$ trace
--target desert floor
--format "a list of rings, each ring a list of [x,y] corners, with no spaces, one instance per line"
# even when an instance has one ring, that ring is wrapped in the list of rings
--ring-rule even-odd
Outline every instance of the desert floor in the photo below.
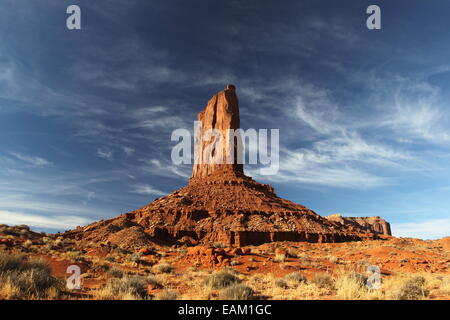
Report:
[[[26,226],[11,227],[0,225],[0,299],[200,299],[204,300],[229,299],[279,299],[283,300],[300,299],[396,299],[406,300],[425,299],[450,299],[450,238],[432,241],[427,241],[416,239],[388,237],[382,240],[342,243],[309,243],[279,242],[240,248],[228,248],[220,244],[215,244],[210,247],[165,246],[157,245],[136,249],[122,248],[107,242],[84,245],[60,236],[33,232]],[[68,289],[67,280],[72,274],[68,273],[68,268],[74,265],[80,267],[81,289]],[[380,282],[377,282],[377,274],[369,273],[368,268],[380,269]],[[367,282],[374,284],[372,288],[368,288]]]

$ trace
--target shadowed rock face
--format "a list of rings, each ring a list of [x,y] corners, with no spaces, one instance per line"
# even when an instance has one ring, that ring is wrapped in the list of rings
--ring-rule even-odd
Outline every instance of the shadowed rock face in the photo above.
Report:
[[[125,239],[127,245],[137,242],[148,241],[167,243],[177,243],[202,244],[221,243],[231,246],[257,245],[268,242],[280,241],[338,242],[377,238],[377,234],[354,224],[344,224],[324,218],[303,206],[277,196],[271,186],[259,183],[243,174],[243,164],[237,164],[236,160],[241,151],[237,149],[239,141],[237,137],[233,147],[226,141],[215,150],[207,148],[211,141],[201,141],[202,150],[195,155],[196,160],[190,180],[187,186],[157,200],[142,208],[113,219],[99,222],[67,232],[66,235],[88,242],[110,241],[120,245],[120,239]],[[202,126],[203,133],[209,129],[215,129],[228,139],[228,129],[238,129],[240,125],[238,100],[235,87],[229,84],[226,89],[214,95],[209,101],[205,109],[199,113],[198,119]],[[224,161],[222,164],[204,162],[209,156]],[[232,152],[232,162],[226,163],[227,156]],[[121,232],[120,236],[114,236],[115,232]],[[201,139],[198,134],[195,139]]]

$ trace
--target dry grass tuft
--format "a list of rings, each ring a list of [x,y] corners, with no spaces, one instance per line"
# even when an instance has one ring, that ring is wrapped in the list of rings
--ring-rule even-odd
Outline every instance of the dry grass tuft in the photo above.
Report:
[[[51,276],[51,269],[47,262],[43,260],[27,260],[21,255],[10,255],[2,253],[0,255],[0,294],[9,299],[51,299],[58,298],[62,287],[60,281]]]
[[[205,279],[204,284],[212,289],[222,289],[240,282],[240,279],[234,274],[226,270],[221,270],[210,275]]]
[[[173,268],[169,263],[165,262],[161,262],[153,267],[158,273],[167,273],[165,274],[171,273],[173,272]]]
[[[240,284],[236,284],[223,289],[220,293],[220,298],[226,300],[248,300],[252,299],[254,293],[253,289],[247,286]]]
[[[147,287],[149,283],[149,279],[145,277],[139,276],[132,277],[126,277],[119,279],[116,278],[110,279],[106,286],[99,290],[95,292],[96,299],[107,300],[141,300],[150,298],[147,292]]]
[[[398,294],[396,299],[403,300],[420,300],[426,298],[429,294],[429,290],[425,287],[426,283],[426,279],[421,276],[416,276],[416,277],[409,279],[405,281]]]
[[[167,289],[162,291],[156,296],[156,300],[177,300],[178,296],[178,294],[176,291]]]
[[[329,274],[323,273],[319,273],[315,275],[312,281],[317,287],[332,290],[335,288],[335,283],[333,279]]]
[[[288,274],[283,278],[288,282],[296,284],[303,283],[307,283],[307,281],[306,277],[298,272],[295,272]]]

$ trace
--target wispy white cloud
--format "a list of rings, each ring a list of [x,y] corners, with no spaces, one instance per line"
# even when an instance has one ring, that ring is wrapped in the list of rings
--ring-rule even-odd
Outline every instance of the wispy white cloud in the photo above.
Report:
[[[12,211],[8,211],[0,210],[0,223],[11,225],[16,225],[25,224],[31,227],[37,228],[50,229],[57,231],[62,231],[74,228],[80,226],[88,224],[90,221],[89,219],[78,217],[80,216],[60,215],[37,215],[20,212]]]
[[[322,89],[316,88],[309,86],[301,86],[301,95],[296,97],[296,105],[293,107],[295,116],[304,123],[309,126],[318,133],[323,134],[340,133],[344,131],[343,124],[344,119],[339,112],[337,105],[331,101],[328,93]],[[288,111],[292,113],[292,109]]]
[[[99,148],[101,149],[97,149],[97,156],[101,158],[107,159],[108,160],[112,160],[113,158],[113,152],[111,150],[105,149]]]
[[[43,167],[52,165],[52,162],[40,157],[37,157],[29,156],[14,152],[10,152],[11,155],[22,161],[35,167]]]
[[[122,148],[124,152],[127,156],[131,156],[135,151],[135,149],[131,147],[127,146],[122,146]]]
[[[157,189],[156,189],[149,185],[143,184],[139,184],[141,185],[134,185],[132,188],[131,192],[136,193],[142,195],[149,195],[160,196],[165,194],[165,193]]]
[[[55,215],[60,214],[64,214],[82,216],[87,216],[96,214],[103,215],[107,214],[106,210],[99,207],[90,207],[75,205],[72,203],[61,203],[54,201],[49,202],[35,200],[23,194],[16,194],[18,193],[0,197],[0,210],[4,210],[32,212],[38,212],[44,214],[50,214]],[[96,196],[94,192],[90,192],[86,194],[87,199],[92,199]]]
[[[343,160],[335,160],[327,159],[326,156],[318,154],[308,154],[310,151],[304,151],[294,152],[290,151],[285,153],[280,162],[280,170],[278,174],[271,176],[259,176],[257,171],[249,171],[252,176],[261,178],[271,182],[286,183],[295,183],[307,185],[316,185],[343,188],[370,188],[384,186],[392,183],[391,178],[373,174],[363,169],[356,168],[349,163]]]
[[[164,162],[160,160],[156,159],[138,159],[145,164],[141,169],[146,172],[156,176],[169,177],[173,178],[174,177],[181,177],[186,179],[190,177],[190,173],[192,169],[192,166],[185,167],[173,165],[171,162]]]
[[[448,112],[432,101],[432,99],[424,98],[417,101],[407,101],[401,97],[397,97],[394,106],[386,117],[377,123],[379,127],[389,128],[401,137],[407,138],[411,141],[413,139],[418,139],[437,144],[446,144],[450,143],[449,116]]]
[[[413,154],[396,146],[390,145],[362,134],[357,120],[341,112],[338,104],[334,102],[330,92],[313,86],[298,84],[297,91],[294,81],[289,90],[291,94],[296,94],[296,98],[289,98],[290,108],[284,108],[286,116],[294,114],[293,122],[287,121],[283,128],[284,132],[294,132],[299,131],[293,126],[307,126],[309,130],[302,130],[305,134],[300,136],[306,146],[302,148],[296,148],[291,146],[299,142],[298,135],[287,136],[286,145],[281,149],[280,160],[280,170],[277,175],[261,177],[268,181],[290,183],[296,183],[349,188],[368,188],[384,186],[393,183],[395,177],[386,174],[385,169],[405,170],[415,166],[416,160]]]
[[[450,219],[435,219],[431,220],[427,220],[418,222],[414,222],[392,223],[391,228],[394,236],[401,237],[409,237],[425,239],[438,239],[444,237],[450,236]]]

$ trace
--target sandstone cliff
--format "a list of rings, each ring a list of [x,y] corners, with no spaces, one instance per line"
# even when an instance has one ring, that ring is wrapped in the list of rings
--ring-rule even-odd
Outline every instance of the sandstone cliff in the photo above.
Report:
[[[372,233],[385,235],[392,236],[391,231],[390,224],[379,216],[369,217],[345,217],[340,214],[335,214],[325,217],[331,221],[337,222],[343,225],[352,225],[360,228],[364,230]]]

